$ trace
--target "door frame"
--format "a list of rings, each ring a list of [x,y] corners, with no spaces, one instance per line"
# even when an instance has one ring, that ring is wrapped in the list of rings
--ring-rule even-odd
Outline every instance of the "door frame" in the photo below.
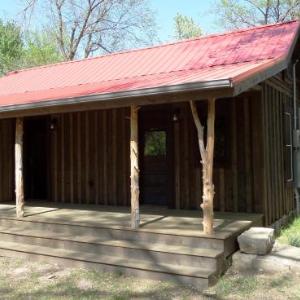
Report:
[[[143,184],[144,162],[144,153],[143,153],[145,144],[144,135],[145,131],[153,130],[157,129],[158,131],[161,130],[166,132],[166,149],[167,171],[167,190],[166,194],[167,200],[167,208],[174,208],[175,206],[174,176],[173,176],[175,167],[174,164],[174,131],[173,112],[172,105],[154,105],[152,106],[145,106],[140,109],[139,114],[139,141],[140,149],[139,153],[140,169],[140,203],[143,204]],[[164,121],[161,126],[157,126],[152,127],[146,124],[145,115],[148,114],[156,114],[162,114],[163,120]]]

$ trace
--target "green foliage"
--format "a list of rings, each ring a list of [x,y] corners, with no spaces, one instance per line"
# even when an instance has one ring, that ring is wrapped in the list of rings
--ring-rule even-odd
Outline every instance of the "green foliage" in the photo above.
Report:
[[[39,32],[38,31],[34,32],[28,32],[24,38],[25,42],[25,46],[23,52],[23,67],[30,67],[42,65],[59,62],[63,60],[63,57],[57,46],[54,34],[50,31]]]
[[[219,22],[223,27],[232,28],[248,27],[258,25],[269,24],[287,21],[294,19],[299,18],[300,14],[300,0],[216,0],[215,9],[214,13],[218,16]]]
[[[291,245],[295,247],[300,247],[300,217],[298,217],[286,228],[282,230],[279,238],[279,242]]]
[[[166,133],[163,131],[151,131],[146,133],[145,138],[145,147],[144,152],[145,156],[155,156],[166,155]]]
[[[22,55],[23,44],[22,40],[20,27],[15,24],[16,23],[10,22],[5,23],[0,19],[0,75],[2,75],[9,71],[13,70],[13,69],[17,68],[20,59]]]
[[[199,25],[195,23],[195,21],[190,17],[185,16],[178,13],[174,19],[175,25],[175,38],[180,40],[181,39],[186,39],[200,36],[202,35],[202,31]]]
[[[29,31],[22,34],[21,29],[18,25],[13,22],[4,22],[0,19],[0,76],[5,74],[10,71],[19,69],[63,61],[63,57],[60,52],[57,45],[54,34],[50,31]]]

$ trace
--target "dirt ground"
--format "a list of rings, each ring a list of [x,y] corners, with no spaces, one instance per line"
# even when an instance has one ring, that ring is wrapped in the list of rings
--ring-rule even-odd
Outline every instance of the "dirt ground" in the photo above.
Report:
[[[30,262],[25,260],[0,257],[0,299],[26,299],[30,300],[39,299],[125,299],[269,299],[300,299],[300,274],[283,273],[274,275],[258,274],[241,275],[230,269],[217,285],[206,291],[205,296],[192,287],[183,287],[173,283],[139,279],[131,277],[126,277],[121,274],[106,273],[83,269],[75,268],[64,268],[55,264],[47,264],[39,262]]]

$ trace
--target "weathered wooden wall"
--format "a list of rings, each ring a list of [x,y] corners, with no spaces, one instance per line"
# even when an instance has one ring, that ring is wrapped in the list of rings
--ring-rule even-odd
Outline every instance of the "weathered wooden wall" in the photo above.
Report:
[[[49,188],[50,199],[56,202],[115,205],[129,205],[129,190],[130,186],[129,173],[129,110],[123,108],[119,109],[74,113],[52,116],[56,121],[56,129],[50,133],[51,148],[50,167],[51,165]]]
[[[0,120],[0,202],[14,201],[14,159],[13,161],[14,153],[14,120],[10,119],[11,120]]]
[[[285,130],[284,125],[284,112],[288,107],[292,108],[292,100],[291,89],[283,81],[278,78],[274,78],[266,82],[263,86],[263,98],[262,105],[264,148],[264,177],[265,183],[264,187],[263,199],[265,219],[267,224],[271,224],[296,208],[295,207],[293,193],[293,183],[287,181],[285,174],[285,168],[288,168],[284,164],[284,134]]]
[[[221,211],[244,212],[254,212],[263,213],[260,194],[262,188],[260,184],[261,155],[260,148],[263,145],[253,143],[253,139],[258,139],[261,131],[257,118],[258,118],[257,107],[261,100],[259,94],[254,93],[242,97],[231,99],[221,99],[216,101],[216,152],[225,152],[224,158],[215,155],[214,180],[216,193],[214,202],[215,210]],[[175,195],[177,208],[199,208],[202,200],[201,197],[202,192],[200,159],[195,128],[190,113],[188,104],[182,104],[180,108],[181,114],[180,122],[174,126],[175,159]],[[206,106],[199,103],[198,109],[203,124],[205,124],[206,114],[205,116]]]
[[[56,121],[56,129],[50,133],[51,156],[50,163],[51,168],[49,186],[50,199],[54,201],[76,203],[122,205],[129,205],[129,118],[129,109],[120,109],[75,113],[52,116]],[[263,204],[261,198],[263,188],[261,184],[262,176],[262,144],[252,141],[261,139],[261,127],[258,110],[261,99],[259,94],[250,94],[246,97],[217,100],[217,122],[222,121],[216,129],[216,140],[220,139],[225,140],[216,147],[216,151],[221,151],[220,147],[225,147],[226,156],[223,160],[215,162],[214,180],[216,186],[215,209],[221,211],[246,212],[263,212]],[[173,193],[174,197],[169,203],[170,207],[189,209],[199,208],[201,201],[201,176],[200,157],[197,143],[196,132],[188,103],[180,103],[171,107],[178,115],[178,122],[173,122],[173,130],[168,137],[174,141],[169,144],[175,148],[171,151],[174,158],[173,170],[170,174],[174,177]],[[206,118],[206,108],[204,102],[199,102],[198,111],[203,122]],[[172,118],[172,114],[168,113],[165,118]],[[220,127],[227,127],[220,132]]]

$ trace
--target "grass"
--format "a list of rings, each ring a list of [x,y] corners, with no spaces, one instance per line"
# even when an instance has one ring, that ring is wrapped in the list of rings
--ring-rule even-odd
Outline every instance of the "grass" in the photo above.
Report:
[[[294,221],[281,231],[280,235],[278,239],[280,243],[288,244],[295,247],[300,247],[300,217],[299,217],[295,219],[294,220]]]
[[[231,269],[223,276],[216,286],[210,288],[204,296],[194,288],[180,285],[175,283],[148,280],[131,277],[126,277],[121,274],[108,273],[78,268],[64,268],[55,264],[35,263],[19,259],[13,259],[0,257],[0,299],[11,300],[17,299],[24,300],[53,300],[72,300],[81,299],[85,300],[100,299],[116,300],[143,299],[174,299],[178,300],[183,299],[191,300],[212,299],[236,300],[245,299],[300,299],[300,274],[293,273],[277,274],[258,274],[246,275],[240,274]]]

